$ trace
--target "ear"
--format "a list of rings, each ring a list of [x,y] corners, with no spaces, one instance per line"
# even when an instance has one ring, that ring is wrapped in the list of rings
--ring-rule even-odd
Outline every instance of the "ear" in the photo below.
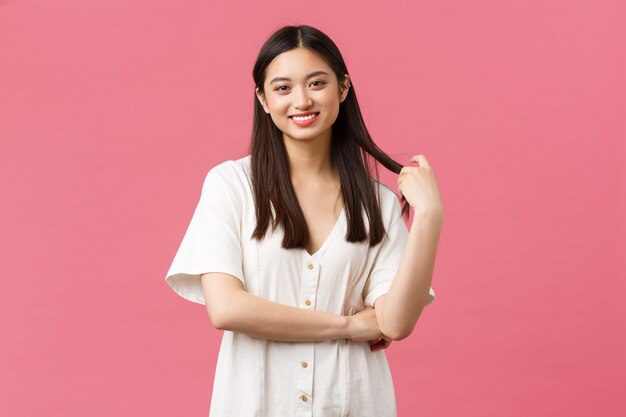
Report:
[[[348,74],[344,74],[344,81],[341,86],[341,91],[340,102],[343,102],[347,96],[351,85],[350,79]]]
[[[266,113],[270,113],[269,109],[266,104],[264,94],[259,91],[261,90],[257,87],[255,90],[255,93],[257,98],[263,107]]]

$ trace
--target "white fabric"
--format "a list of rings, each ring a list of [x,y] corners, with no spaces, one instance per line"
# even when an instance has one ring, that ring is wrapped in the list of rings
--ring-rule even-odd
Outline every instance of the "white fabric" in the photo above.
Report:
[[[311,256],[305,249],[282,249],[282,228],[272,233],[271,226],[264,240],[259,242],[251,238],[256,222],[250,172],[250,155],[240,159],[225,161],[209,171],[204,182],[200,199],[185,235],[165,279],[174,291],[187,300],[205,304],[200,275],[209,272],[221,272],[230,274],[241,280],[246,291],[278,303],[344,315],[352,315],[373,304],[376,299],[388,291],[397,269],[409,232],[401,216],[400,203],[394,191],[377,181],[382,215],[388,237],[375,247],[368,247],[367,242],[351,243],[344,239],[348,227],[344,209],[332,231],[318,251]],[[241,333],[224,331],[217,363],[209,417],[298,416],[323,416],[396,417],[396,407],[393,383],[384,349],[373,353],[368,342],[352,342],[347,339],[312,342],[286,342],[255,338]],[[434,299],[435,293],[431,287],[429,303]],[[363,209],[366,229],[370,229]]]

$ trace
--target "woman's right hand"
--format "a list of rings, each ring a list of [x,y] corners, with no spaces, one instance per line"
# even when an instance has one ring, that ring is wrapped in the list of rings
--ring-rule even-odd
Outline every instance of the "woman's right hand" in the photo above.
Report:
[[[348,339],[355,342],[360,342],[373,340],[377,340],[383,337],[378,325],[375,309],[368,306],[365,309],[351,316],[348,316],[349,321],[348,330]]]

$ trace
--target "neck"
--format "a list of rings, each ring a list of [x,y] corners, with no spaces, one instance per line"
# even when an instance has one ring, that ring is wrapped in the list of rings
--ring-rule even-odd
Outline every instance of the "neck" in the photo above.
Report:
[[[288,155],[290,171],[290,176],[293,184],[296,185],[303,183],[310,185],[312,181],[319,182],[334,181],[338,176],[335,167],[333,167],[330,156],[331,134],[330,136],[330,128],[328,132],[314,139],[306,140],[297,140],[284,135],[283,138]]]

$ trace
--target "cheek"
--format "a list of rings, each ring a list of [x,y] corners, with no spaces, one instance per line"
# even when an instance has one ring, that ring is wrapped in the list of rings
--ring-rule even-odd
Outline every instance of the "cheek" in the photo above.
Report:
[[[289,105],[290,104],[286,103],[282,100],[274,100],[271,107],[272,111],[276,116],[277,117],[286,117],[288,113]]]
[[[288,121],[286,120],[284,116],[278,115],[274,113],[271,113],[271,117],[274,123],[277,127],[281,127],[285,125]]]
[[[326,116],[335,119],[337,116],[339,112],[340,107],[340,103],[336,100],[329,100],[328,102],[323,105],[326,110]]]
[[[334,112],[338,112],[339,106],[340,106],[339,97],[332,95],[329,94],[320,99],[320,104],[324,107]]]

